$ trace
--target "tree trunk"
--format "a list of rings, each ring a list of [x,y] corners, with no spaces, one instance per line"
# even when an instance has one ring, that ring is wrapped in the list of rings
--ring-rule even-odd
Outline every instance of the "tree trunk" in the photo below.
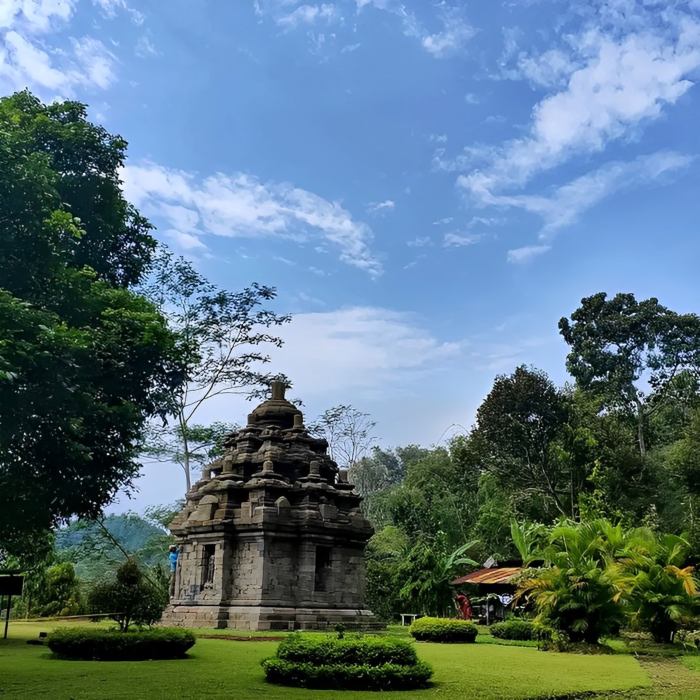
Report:
[[[646,447],[644,433],[644,416],[643,407],[640,401],[637,398],[636,402],[637,406],[637,431],[639,448],[641,457],[645,459],[646,453]]]
[[[187,438],[187,427],[186,422],[181,412],[178,415],[183,452],[183,460],[182,465],[186,480],[186,492],[189,492],[191,487],[190,459],[189,450],[189,446]]]

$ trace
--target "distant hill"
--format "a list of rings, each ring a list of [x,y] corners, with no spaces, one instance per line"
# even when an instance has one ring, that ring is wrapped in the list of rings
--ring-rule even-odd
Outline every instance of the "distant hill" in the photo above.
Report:
[[[60,557],[68,559],[74,563],[78,577],[84,580],[89,581],[101,578],[114,570],[124,559],[124,555],[116,544],[108,537],[97,523],[78,521],[56,531],[56,549]],[[117,515],[109,515],[103,521],[106,529],[125,551],[136,558],[146,566],[167,565],[167,548],[171,538],[164,528],[136,514],[128,513]]]

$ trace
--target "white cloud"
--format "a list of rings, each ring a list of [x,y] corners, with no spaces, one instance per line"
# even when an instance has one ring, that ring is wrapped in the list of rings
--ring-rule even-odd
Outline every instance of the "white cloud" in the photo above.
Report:
[[[140,26],[144,20],[144,15],[139,11],[129,6],[125,0],[93,0],[93,4],[99,7],[103,15],[109,19],[114,19],[119,12],[126,12],[130,17],[133,23]]]
[[[115,58],[100,41],[91,37],[84,37],[80,39],[73,39],[72,43],[75,56],[81,70],[77,82],[81,84],[95,86],[105,90],[115,79],[114,67]]]
[[[141,58],[146,58],[150,56],[157,56],[159,53],[154,44],[148,36],[144,34],[137,40],[134,51],[137,56]]]
[[[467,22],[451,13],[443,16],[443,23],[444,27],[442,31],[424,36],[421,38],[421,44],[426,51],[436,58],[445,58],[455,54],[461,51],[475,34],[475,30]]]
[[[187,252],[208,251],[208,248],[198,237],[182,231],[172,229],[165,232],[166,237],[180,250]]]
[[[278,25],[290,29],[295,28],[301,25],[311,25],[319,21],[323,21],[330,22],[340,17],[336,6],[330,3],[324,3],[317,5],[303,4],[288,13],[278,16],[275,20]]]
[[[280,349],[273,351],[273,364],[277,371],[285,372],[293,381],[295,394],[310,398],[319,393],[341,396],[348,391],[383,391],[388,383],[395,383],[419,376],[458,357],[462,349],[460,343],[440,341],[418,324],[412,315],[378,307],[355,307],[320,313],[295,314],[290,324],[281,330],[285,345]]]
[[[658,152],[647,156],[641,156],[630,162],[613,162],[559,187],[550,196],[526,195],[500,196],[493,198],[493,203],[521,208],[540,217],[544,223],[538,238],[544,243],[508,251],[508,261],[517,263],[528,262],[533,258],[549,251],[552,238],[559,230],[576,222],[584,212],[615,193],[629,188],[660,183],[668,174],[688,166],[693,161],[692,157],[673,152]]]
[[[539,256],[549,251],[551,247],[547,245],[534,245],[508,250],[507,257],[508,262],[518,264],[526,263]]]
[[[188,218],[193,223],[187,232],[197,236],[206,233],[220,236],[253,238],[263,236],[277,236],[301,242],[322,240],[338,249],[342,261],[365,271],[372,276],[381,275],[382,266],[369,247],[373,237],[370,227],[356,220],[339,204],[287,183],[263,182],[254,176],[244,173],[225,174],[219,173],[200,179],[187,172],[169,169],[153,163],[126,166],[123,173],[127,198],[147,213],[164,217],[173,228]]]
[[[559,230],[576,222],[583,213],[604,199],[619,191],[635,187],[658,183],[663,176],[688,166],[693,161],[692,157],[674,152],[662,151],[653,154],[641,156],[631,162],[615,162],[609,163],[570,182],[557,188],[549,196],[533,195],[503,195],[490,197],[489,202],[495,205],[520,208],[541,217],[543,224],[540,234],[541,240],[549,240]]]
[[[394,209],[396,205],[394,200],[387,199],[383,201],[370,203],[367,207],[367,212],[374,213],[384,211],[390,211]]]
[[[418,248],[425,247],[434,245],[432,239],[428,236],[424,236],[422,237],[417,237],[411,240],[407,241],[406,245],[409,247]]]
[[[565,88],[543,99],[534,107],[528,136],[512,140],[499,149],[481,152],[486,161],[485,167],[460,178],[460,185],[479,199],[487,201],[495,189],[522,186],[538,173],[553,168],[576,154],[601,151],[610,140],[627,136],[643,122],[658,118],[666,105],[675,103],[691,86],[690,74],[700,66],[700,24],[686,20],[680,24],[675,38],[649,32],[631,34],[618,40],[590,30],[580,37],[579,50],[585,57],[585,64],[571,73]]]
[[[365,8],[372,8],[390,13],[399,17],[404,35],[413,38],[418,39],[422,48],[435,58],[445,58],[460,52],[474,35],[476,31],[465,19],[457,9],[443,6],[437,19],[443,27],[437,32],[431,32],[424,27],[413,12],[406,7],[404,3],[398,0],[356,0],[357,11],[361,12]]]
[[[481,234],[464,234],[456,232],[445,233],[443,240],[443,245],[446,247],[464,247],[474,245],[480,241],[483,237]]]
[[[69,39],[72,51],[53,48],[43,35],[48,33],[71,18],[75,5],[72,0],[8,0],[0,3],[0,92],[10,92],[28,87],[44,97],[73,96],[78,87],[105,89],[114,81],[115,58],[98,39],[87,36]]]
[[[518,77],[524,77],[536,85],[544,87],[553,87],[560,86],[578,67],[571,57],[561,50],[554,48],[536,56],[521,54],[518,60]]]
[[[73,13],[76,0],[0,0],[0,29],[10,29],[14,27],[19,27],[30,32],[48,32],[58,23],[65,22],[69,20]]]

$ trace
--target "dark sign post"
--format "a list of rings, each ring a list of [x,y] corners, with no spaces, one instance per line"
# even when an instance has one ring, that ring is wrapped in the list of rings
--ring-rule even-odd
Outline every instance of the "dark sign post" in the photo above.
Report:
[[[6,575],[0,575],[0,597],[7,596],[7,604],[3,638],[7,639],[9,621],[12,596],[18,596],[22,594],[24,580],[24,576],[15,574],[10,574]]]

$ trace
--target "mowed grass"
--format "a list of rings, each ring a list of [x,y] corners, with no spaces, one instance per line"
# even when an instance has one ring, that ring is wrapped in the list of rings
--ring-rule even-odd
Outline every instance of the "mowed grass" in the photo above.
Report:
[[[0,698],[51,698],[56,700],[101,698],[229,698],[233,700],[256,698],[268,700],[302,698],[377,698],[377,693],[316,691],[279,687],[265,683],[260,660],[274,654],[277,643],[266,641],[235,641],[199,638],[188,659],[171,661],[122,662],[85,662],[54,659],[46,647],[25,644],[28,638],[36,638],[40,630],[50,630],[51,626],[29,623],[14,623],[11,628],[11,639],[0,643]],[[381,698],[482,698],[486,700],[544,697],[595,691],[627,690],[651,685],[648,676],[632,656],[588,656],[539,652],[532,648],[486,644],[445,645],[417,643],[418,655],[434,666],[434,687],[419,691],[382,693]]]
[[[687,656],[683,657],[682,661],[685,666],[693,671],[700,673],[700,656],[695,655],[693,656]],[[699,698],[700,696],[700,690],[699,692]]]

